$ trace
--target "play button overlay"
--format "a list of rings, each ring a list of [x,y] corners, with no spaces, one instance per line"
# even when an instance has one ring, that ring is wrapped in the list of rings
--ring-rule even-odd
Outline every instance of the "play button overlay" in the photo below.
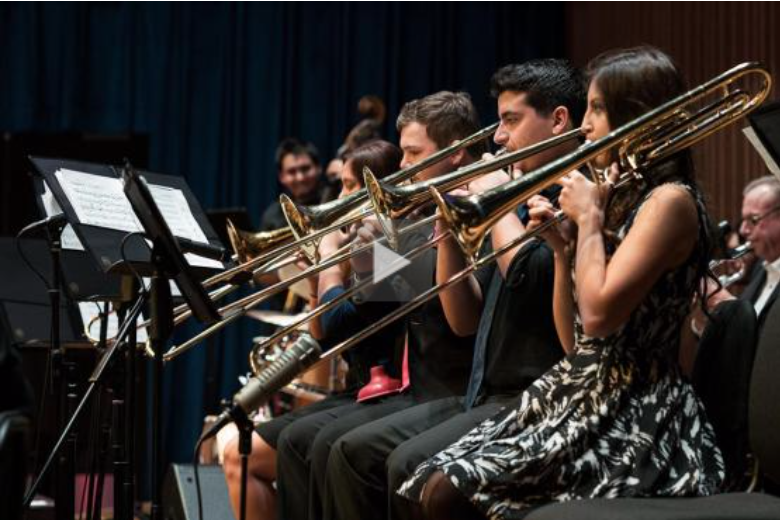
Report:
[[[373,283],[377,284],[385,279],[411,264],[411,262],[396,253],[392,250],[376,242],[373,247]]]

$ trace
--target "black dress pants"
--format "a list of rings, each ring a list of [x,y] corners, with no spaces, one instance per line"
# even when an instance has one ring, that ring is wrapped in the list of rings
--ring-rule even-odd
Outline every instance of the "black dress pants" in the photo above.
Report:
[[[450,445],[483,421],[498,412],[508,399],[491,399],[485,404],[464,411],[462,397],[451,397],[424,403],[357,428],[342,437],[333,445],[328,463],[325,491],[323,496],[325,520],[350,520],[396,518],[406,518],[410,515],[408,502],[394,492],[421,462]]]
[[[336,440],[344,434],[357,427],[412,406],[415,402],[412,397],[406,394],[398,394],[390,397],[364,403],[352,403],[303,417],[286,427],[280,434],[277,447],[277,517],[286,520],[306,520],[310,518],[321,518],[321,493],[325,484],[326,466],[331,447]]]

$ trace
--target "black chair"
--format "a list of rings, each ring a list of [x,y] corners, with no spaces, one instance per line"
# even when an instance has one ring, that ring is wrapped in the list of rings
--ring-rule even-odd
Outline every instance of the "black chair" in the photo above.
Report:
[[[27,462],[30,446],[29,442],[31,426],[29,418],[23,412],[13,411],[0,412],[0,519],[6,520],[18,520],[22,518],[22,505],[27,473]]]
[[[715,309],[701,339],[692,374],[692,383],[704,405],[710,422],[714,428],[718,443],[725,460],[727,477],[724,490],[745,490],[748,486],[746,475],[749,471],[748,408],[751,376],[757,340],[757,319],[752,303],[744,300],[731,300],[722,303]]]
[[[780,520],[780,497],[767,493],[727,493],[709,497],[689,498],[639,498],[582,500],[547,505],[533,510],[526,516],[526,520],[739,520]],[[767,487],[780,486],[780,404],[777,400],[780,396],[780,305],[773,305],[760,333],[751,375],[748,408],[748,426],[750,447],[758,462],[758,468]]]

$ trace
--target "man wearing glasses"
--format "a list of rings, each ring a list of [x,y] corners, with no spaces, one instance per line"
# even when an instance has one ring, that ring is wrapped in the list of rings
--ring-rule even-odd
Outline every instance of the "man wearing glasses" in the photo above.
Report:
[[[764,319],[777,298],[780,284],[780,180],[772,176],[766,176],[753,181],[746,186],[743,192],[742,217],[739,230],[740,234],[752,243],[758,261],[751,272],[749,282],[740,298],[753,304],[758,320],[759,331],[762,327]]]

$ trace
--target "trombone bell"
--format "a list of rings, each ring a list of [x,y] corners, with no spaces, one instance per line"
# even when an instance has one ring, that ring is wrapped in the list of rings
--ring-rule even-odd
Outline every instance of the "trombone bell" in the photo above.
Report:
[[[270,231],[264,231],[252,233],[240,230],[228,218],[226,226],[228,237],[240,263],[245,263],[280,245],[285,244],[291,241],[293,237],[292,232],[287,228],[283,228]]]

